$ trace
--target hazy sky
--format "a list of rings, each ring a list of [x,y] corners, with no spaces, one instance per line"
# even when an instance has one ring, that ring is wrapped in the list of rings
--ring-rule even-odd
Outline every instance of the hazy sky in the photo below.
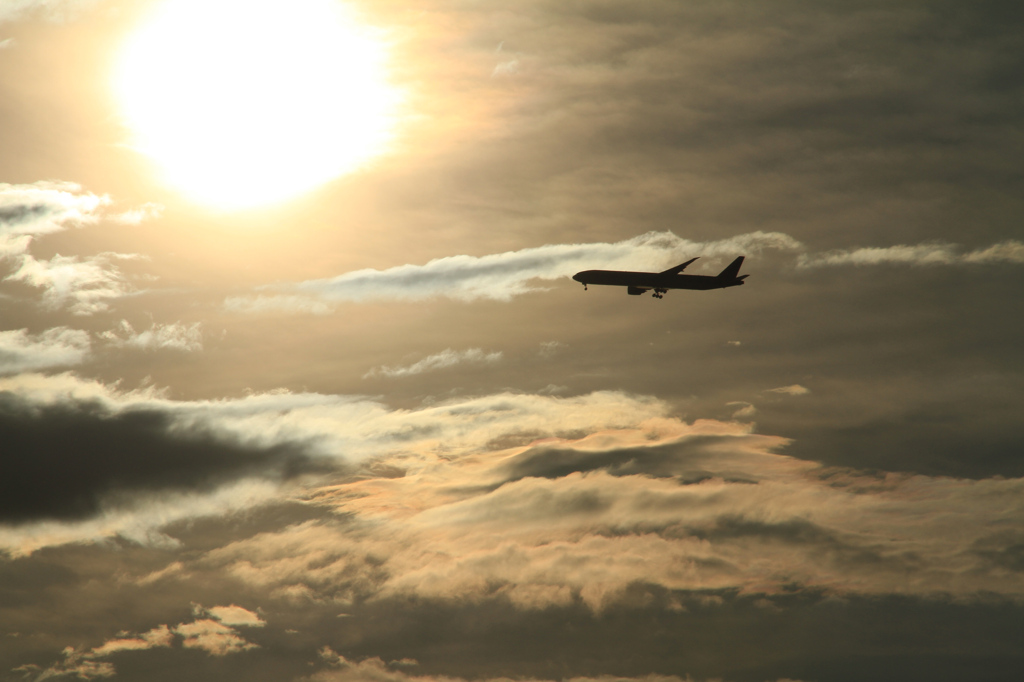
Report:
[[[784,680],[1020,680],[1024,648],[1024,4],[1006,1],[598,0],[351,0],[0,0],[0,681],[61,679],[360,682],[762,682]],[[716,291],[670,291],[663,300],[571,281],[575,271],[597,268],[661,270],[698,256],[688,272],[711,275],[742,254],[746,286]]]

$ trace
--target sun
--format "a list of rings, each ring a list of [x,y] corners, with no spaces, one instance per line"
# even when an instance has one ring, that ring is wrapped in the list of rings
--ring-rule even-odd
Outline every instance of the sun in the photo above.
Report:
[[[344,5],[332,0],[161,0],[123,45],[112,82],[124,120],[132,132],[131,145],[157,161],[169,182],[197,202],[227,210],[265,205],[292,198],[363,165],[388,148],[400,94],[386,82],[386,46],[356,21]]]

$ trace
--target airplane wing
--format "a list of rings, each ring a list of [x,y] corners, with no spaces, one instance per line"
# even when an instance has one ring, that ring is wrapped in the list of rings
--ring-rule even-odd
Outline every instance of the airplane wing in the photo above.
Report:
[[[678,274],[684,270],[687,266],[691,264],[699,258],[699,257],[687,261],[681,264],[668,269],[658,274],[661,275],[673,275]]]

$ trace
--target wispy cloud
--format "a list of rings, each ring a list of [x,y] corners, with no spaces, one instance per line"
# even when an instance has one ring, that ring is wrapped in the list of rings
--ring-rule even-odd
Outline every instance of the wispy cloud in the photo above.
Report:
[[[229,626],[258,627],[263,627],[266,623],[256,613],[242,607],[233,604],[228,606],[216,606],[205,609],[206,613],[222,623]]]
[[[182,323],[162,324],[154,323],[149,329],[137,332],[127,320],[122,320],[116,329],[102,333],[98,336],[114,346],[144,350],[153,350],[166,349],[182,351],[197,351],[202,350],[202,338],[201,323],[186,325]]]
[[[204,650],[211,655],[223,656],[256,648],[259,646],[244,639],[235,629],[213,619],[203,619],[188,623],[180,624],[173,629],[174,633],[183,636],[182,645],[186,648],[194,648]]]
[[[106,641],[100,646],[93,648],[90,653],[94,657],[103,657],[117,652],[131,650],[143,650],[158,647],[168,647],[172,644],[173,636],[167,625],[161,625],[148,631],[135,636],[122,637]]]
[[[3,281],[18,281],[44,290],[44,304],[53,309],[67,305],[74,314],[87,315],[109,309],[109,300],[125,295],[129,290],[127,283],[113,261],[142,258],[133,254],[107,253],[84,257],[56,255],[48,260],[40,260],[28,253],[34,238],[71,228],[92,224],[104,218],[124,223],[135,224],[159,214],[160,207],[155,204],[147,204],[129,211],[108,216],[102,211],[111,203],[109,197],[86,192],[78,184],[66,182],[39,182],[19,185],[0,183],[0,259],[13,260],[18,264]]]
[[[541,342],[538,354],[544,358],[550,358],[569,347],[568,344],[555,340]]]
[[[116,260],[134,260],[142,257],[130,254],[105,253],[85,258],[56,255],[51,260],[38,260],[30,255],[22,256],[20,267],[6,277],[4,281],[19,281],[44,290],[43,298],[44,304],[51,308],[69,307],[71,312],[78,315],[87,315],[109,310],[109,301],[124,296],[131,290],[122,272],[112,262]]]
[[[939,242],[913,245],[898,245],[887,247],[869,247],[850,250],[837,250],[814,254],[810,253],[802,254],[798,257],[798,267],[807,268],[842,265],[910,264],[923,266],[934,265],[979,264],[1002,262],[1024,264],[1024,243],[1014,240],[1009,240],[991,246],[964,253],[959,245]]]
[[[744,401],[733,401],[727,403],[727,406],[732,407],[737,409],[732,416],[733,419],[748,419],[757,414],[757,410],[754,404]]]
[[[767,392],[777,393],[796,396],[797,395],[805,395],[811,392],[809,389],[799,384],[794,384],[792,385],[768,389]]]
[[[49,329],[37,335],[30,335],[27,329],[0,331],[0,374],[14,374],[58,367],[66,367],[79,364],[85,360],[90,351],[90,340],[87,332],[63,327]]]
[[[53,21],[62,21],[73,17],[79,11],[97,3],[100,0],[3,0],[0,4],[0,23],[19,20],[36,14],[40,14],[47,19]]]
[[[111,219],[122,224],[137,225],[145,221],[157,218],[163,213],[164,206],[160,204],[152,202],[148,202],[142,206],[112,215]]]
[[[534,280],[553,280],[570,277],[577,271],[589,268],[660,269],[697,255],[708,257],[733,256],[741,254],[755,255],[765,250],[793,250],[802,247],[798,241],[782,233],[755,232],[713,242],[696,242],[684,239],[670,232],[653,232],[616,243],[565,244],[548,245],[479,257],[460,255],[436,259],[422,265],[407,264],[384,270],[367,269],[346,273],[334,278],[265,287],[285,294],[230,299],[225,303],[229,310],[250,312],[269,309],[288,309],[308,311],[319,303],[389,299],[416,300],[443,297],[464,301],[484,299],[506,301],[523,294],[542,289],[530,284]]]
[[[497,64],[492,71],[492,77],[509,76],[519,73],[520,63],[518,59],[512,59]]]
[[[259,295],[255,296],[238,296],[228,297],[224,303],[225,309],[230,312],[241,313],[256,313],[281,312],[303,313],[325,315],[333,311],[333,305],[327,302],[306,296],[294,295]]]
[[[10,241],[13,237],[41,235],[62,231],[71,227],[79,227],[95,223],[104,218],[127,224],[138,224],[146,220],[158,217],[164,209],[160,204],[150,203],[118,213],[108,215],[103,210],[111,204],[111,199],[105,195],[99,195],[86,191],[77,183],[56,181],[42,181],[28,184],[16,184],[0,183],[0,240]]]
[[[404,366],[385,366],[375,367],[365,374],[363,378],[369,378],[380,376],[395,378],[408,376],[431,372],[455,366],[461,364],[492,364],[501,360],[503,354],[499,351],[487,352],[479,348],[474,348],[458,351],[449,348],[426,357],[410,365]]]
[[[35,682],[53,678],[73,676],[83,680],[112,677],[116,674],[115,665],[103,659],[122,652],[172,648],[178,635],[181,647],[205,650],[209,655],[222,656],[258,648],[258,646],[244,639],[235,627],[262,627],[266,623],[254,613],[236,605],[205,608],[194,604],[195,620],[178,624],[172,627],[162,624],[143,633],[135,634],[124,632],[96,647],[89,649],[66,647],[62,653],[62,659],[46,668],[36,665],[19,666],[16,670],[34,678]],[[202,618],[207,615],[213,618]]]
[[[110,204],[110,198],[82,191],[81,185],[67,182],[38,182],[31,184],[14,184],[0,183],[0,239],[8,244],[7,249],[0,249],[0,253],[11,255],[11,244],[24,244],[27,249],[28,242],[24,239],[11,241],[18,236],[46,234],[61,231],[70,227],[94,223],[99,220],[101,208]]]
[[[33,677],[36,682],[59,677],[74,677],[86,681],[101,678],[113,677],[116,673],[116,669],[112,663],[102,660],[110,655],[126,651],[142,651],[155,648],[169,648],[173,642],[173,635],[167,625],[161,625],[146,632],[136,635],[124,633],[117,638],[108,640],[101,645],[90,649],[67,647],[62,651],[62,659],[46,668],[36,665],[21,666],[18,670]]]

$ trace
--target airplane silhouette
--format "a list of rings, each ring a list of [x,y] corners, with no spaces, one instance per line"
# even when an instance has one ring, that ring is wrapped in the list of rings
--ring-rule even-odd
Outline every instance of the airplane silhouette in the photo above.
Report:
[[[744,260],[744,256],[739,256],[716,276],[690,275],[679,274],[698,258],[695,258],[659,273],[606,270],[590,270],[580,272],[573,276],[574,280],[583,283],[585,290],[589,284],[600,285],[626,286],[628,295],[640,295],[650,290],[654,290],[653,297],[661,299],[669,289],[710,290],[742,285],[747,275],[737,275]]]

